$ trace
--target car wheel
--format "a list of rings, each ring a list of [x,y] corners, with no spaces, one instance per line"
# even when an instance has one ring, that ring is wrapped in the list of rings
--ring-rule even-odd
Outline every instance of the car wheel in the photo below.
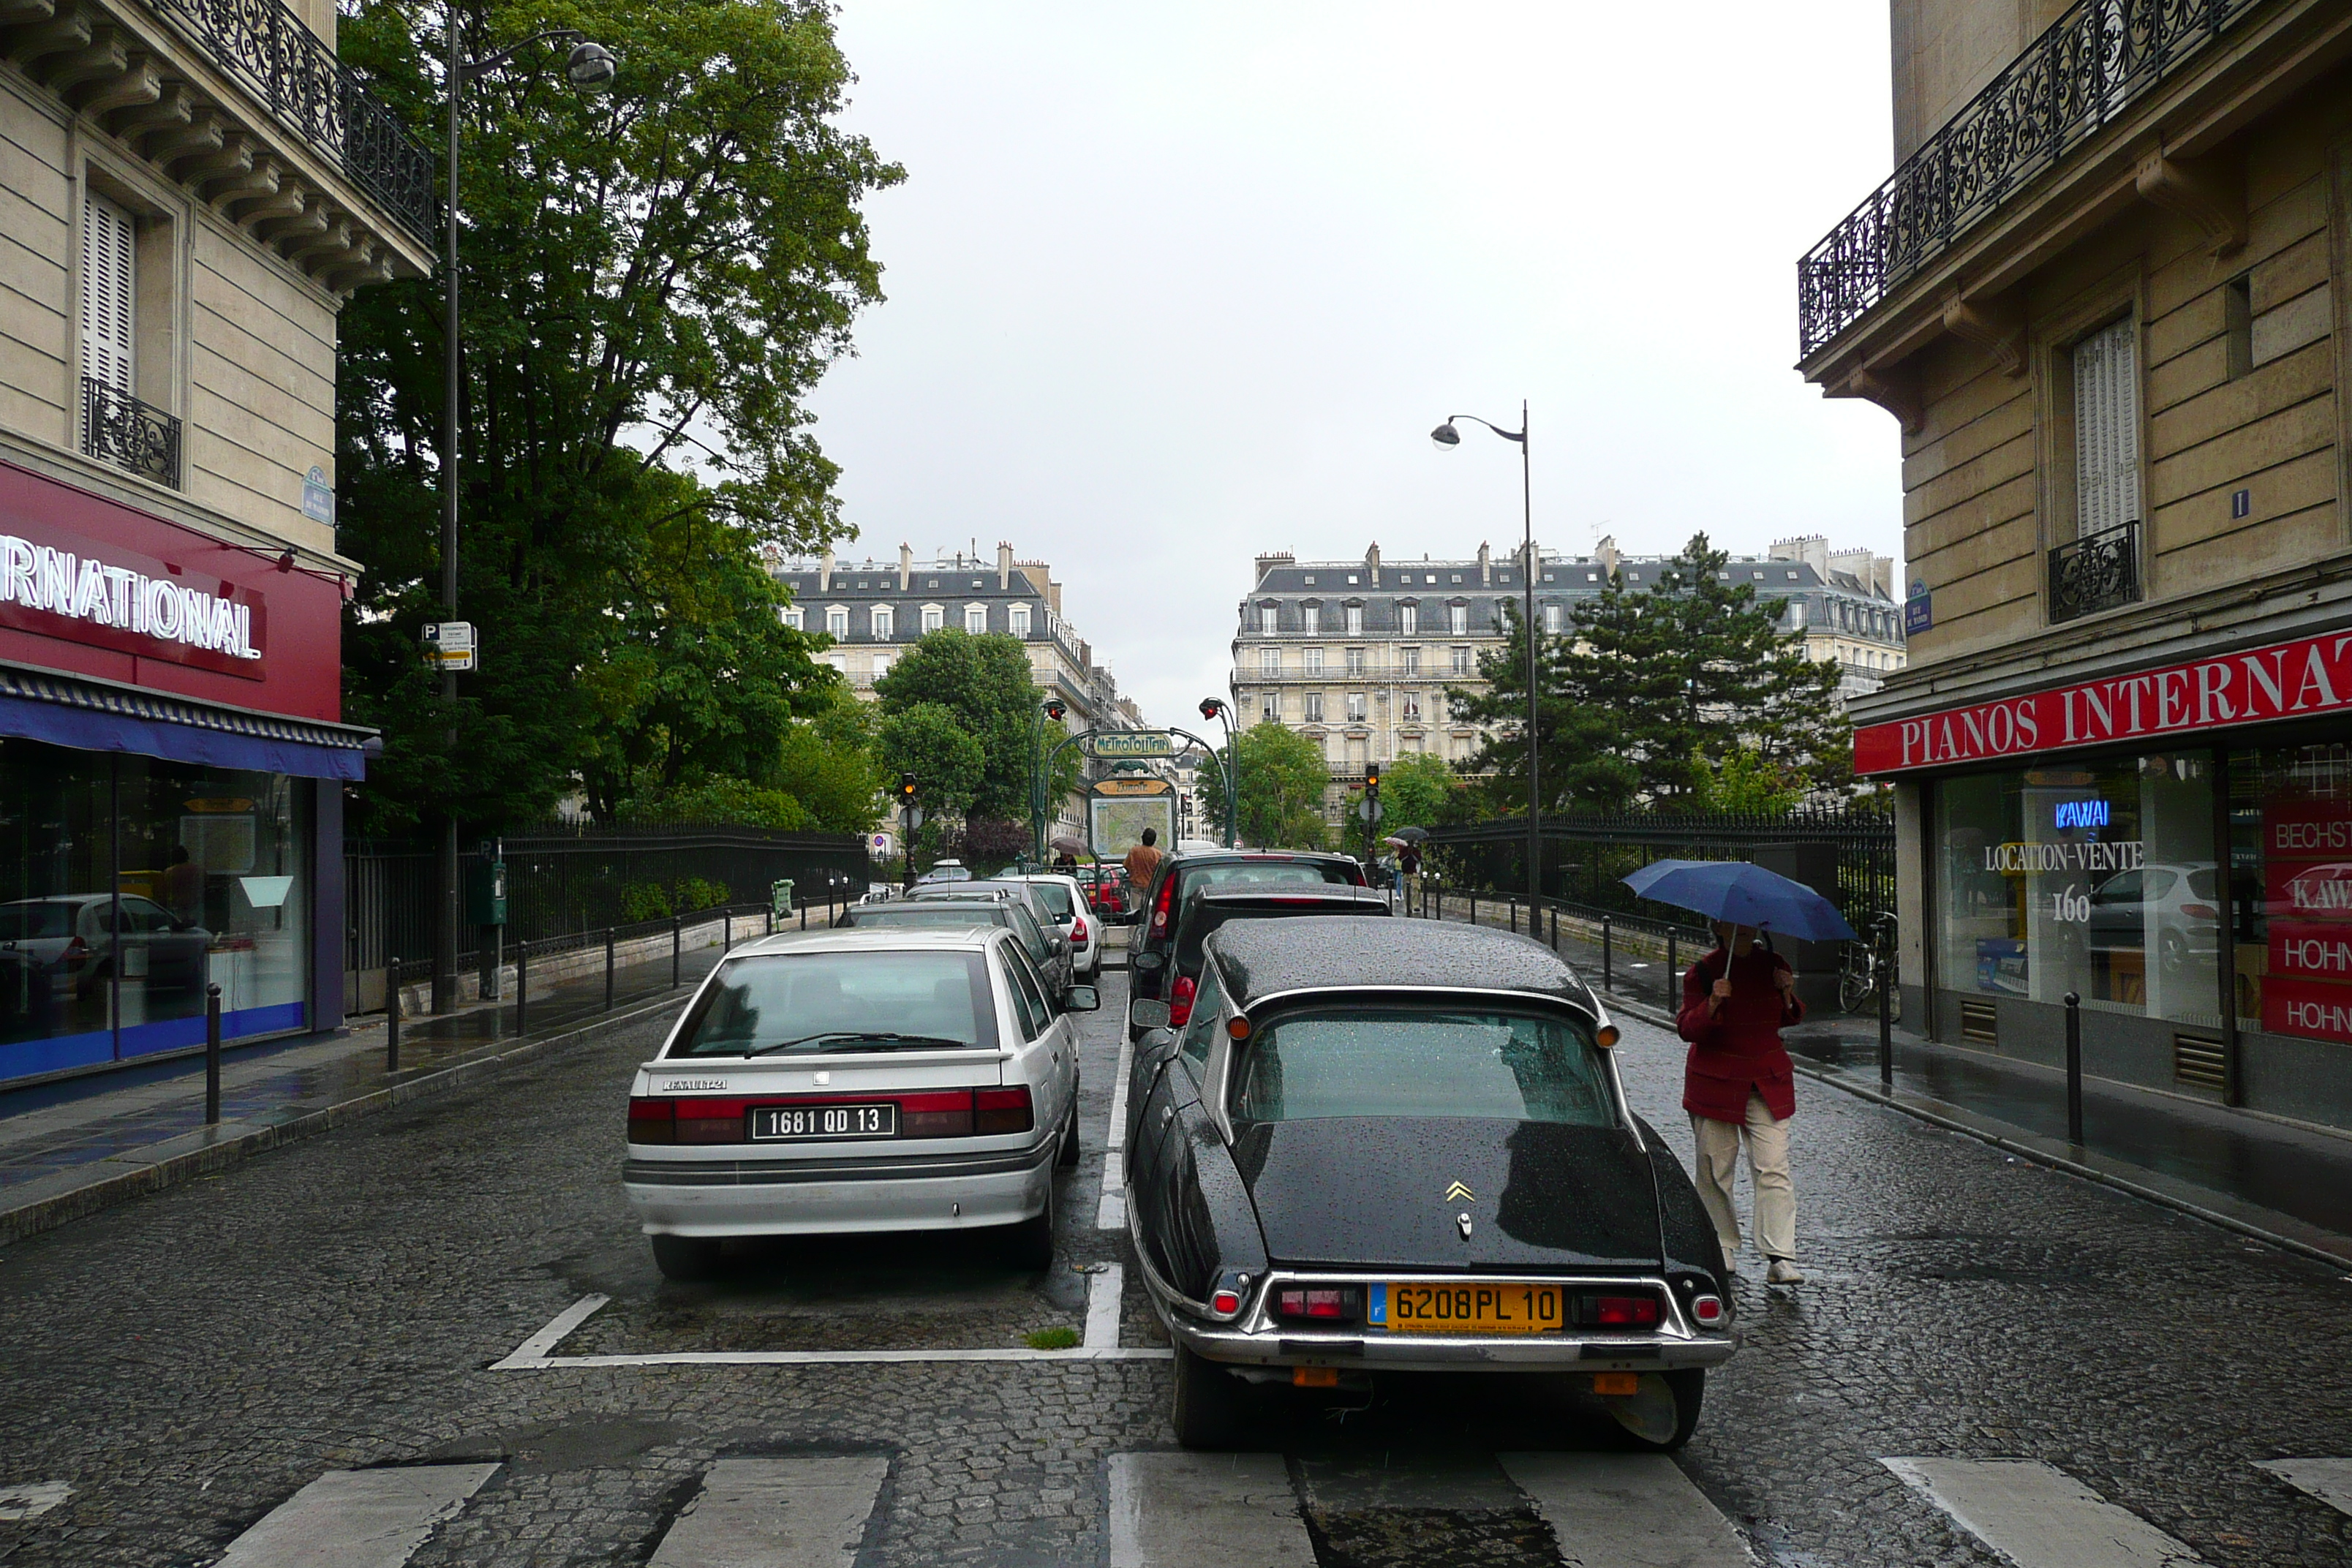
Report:
[[[1009,1227],[1009,1258],[1016,1268],[1031,1271],[1045,1270],[1053,1265],[1055,1251],[1055,1228],[1057,1203],[1054,1182],[1048,1176],[1044,1206],[1038,1215]]]
[[[1064,1169],[1074,1169],[1079,1164],[1081,1156],[1080,1132],[1076,1097],[1074,1091],[1070,1108],[1066,1117],[1056,1161],[1057,1167]]]
[[[650,1237],[655,1261],[663,1277],[675,1281],[698,1281],[711,1279],[719,1269],[721,1244],[717,1238],[682,1237],[657,1233]]]
[[[1223,1450],[1238,1447],[1247,1428],[1248,1388],[1218,1364],[1202,1359],[1181,1345],[1174,1352],[1172,1423],[1179,1443],[1191,1449]]]
[[[1703,1405],[1705,1369],[1641,1374],[1641,1391],[1633,1395],[1606,1399],[1611,1411],[1638,1447],[1653,1452],[1670,1453],[1680,1450],[1695,1433]]]

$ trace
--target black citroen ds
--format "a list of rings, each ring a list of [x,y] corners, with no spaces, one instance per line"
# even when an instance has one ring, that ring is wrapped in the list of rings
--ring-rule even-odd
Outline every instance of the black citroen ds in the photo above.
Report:
[[[1255,1385],[1365,1389],[1382,1372],[1574,1373],[1645,1446],[1678,1448],[1696,1426],[1706,1369],[1734,1352],[1721,1252],[1686,1173],[1655,1131],[1628,1109],[1610,1050],[1618,1035],[1592,992],[1552,952],[1532,941],[1492,930],[1419,921],[1316,917],[1228,924],[1210,937],[1190,1016],[1181,1031],[1154,1027],[1137,1047],[1126,1090],[1129,1223],[1150,1298],[1176,1343],[1174,1423],[1187,1447],[1223,1447],[1244,1438]],[[1164,1023],[1164,1003],[1137,1004],[1141,1022]]]

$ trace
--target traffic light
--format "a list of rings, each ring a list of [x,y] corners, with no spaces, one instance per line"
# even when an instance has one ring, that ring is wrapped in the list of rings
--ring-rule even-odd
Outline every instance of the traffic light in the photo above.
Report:
[[[1066,704],[1058,699],[1047,700],[1045,706],[1045,711],[1048,717],[1057,722],[1063,720],[1066,711]]]
[[[1369,792],[1376,795],[1381,784],[1380,765],[1376,763],[1368,763],[1366,773],[1366,787]]]
[[[899,796],[904,803],[912,804],[917,795],[918,784],[916,773],[906,772],[900,774],[898,788]]]
[[[1199,710],[1204,721],[1215,718],[1222,705],[1214,699],[1202,700],[1199,706]]]

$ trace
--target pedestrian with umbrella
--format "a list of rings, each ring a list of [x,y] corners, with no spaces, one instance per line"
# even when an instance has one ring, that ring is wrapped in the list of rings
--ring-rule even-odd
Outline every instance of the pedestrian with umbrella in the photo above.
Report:
[[[1789,963],[1757,940],[1762,931],[1809,940],[1853,940],[1853,931],[1825,898],[1800,883],[1745,862],[1660,860],[1622,879],[1638,895],[1706,916],[1717,943],[1685,973],[1676,1032],[1688,1043],[1684,1107],[1690,1113],[1696,1152],[1696,1187],[1719,1237],[1727,1267],[1735,1268],[1741,1236],[1732,1194],[1743,1142],[1755,1190],[1754,1234],[1770,1284],[1795,1285],[1804,1279],[1795,1261],[1795,1200],[1790,1165],[1788,1122],[1794,1117],[1793,1068],[1779,1032],[1806,1014]]]
[[[1401,829],[1385,841],[1396,848],[1400,881],[1405,891],[1406,907],[1409,911],[1417,905],[1421,893],[1422,840],[1427,837],[1426,830],[1416,826]]]

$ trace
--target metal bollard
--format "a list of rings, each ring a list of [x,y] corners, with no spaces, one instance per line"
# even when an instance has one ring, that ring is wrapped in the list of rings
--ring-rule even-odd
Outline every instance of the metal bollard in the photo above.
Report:
[[[1559,909],[1555,907],[1550,910],[1549,926],[1549,945],[1557,956],[1559,943]]]
[[[1667,947],[1664,992],[1668,1010],[1675,1010],[1675,992],[1678,962],[1678,931],[1670,926],[1667,934]]]
[[[387,1018],[386,1072],[395,1073],[400,1070],[400,1027],[402,1009],[399,987],[399,957],[387,957],[385,967],[385,1001]]]
[[[682,925],[682,916],[673,916],[673,958],[671,988],[676,990],[681,983]]]
[[[527,967],[529,945],[528,942],[518,943],[516,951],[516,1016],[514,1029],[517,1037],[523,1036],[526,1028],[528,989],[527,979]]]
[[[205,1041],[206,1099],[205,1120],[206,1125],[217,1125],[221,1120],[222,1027],[221,1017],[221,987],[216,982],[206,985]]]
[[[1893,970],[1891,962],[1893,944],[1891,925],[1882,921],[1880,935],[1880,962],[1878,970],[1879,1068],[1882,1090],[1891,1092],[1893,1081],[1892,1013]]]
[[[804,931],[809,928],[808,915],[809,908],[806,903],[802,903],[799,910],[799,925],[801,930]]]
[[[2070,990],[2065,995],[2066,1103],[2069,1143],[2077,1147],[2084,1145],[2080,994]]]
[[[1477,923],[1476,891],[1475,887],[1468,891],[1468,923],[1475,925]]]
[[[731,909],[722,909],[722,953],[731,950]]]
[[[1517,934],[1519,927],[1519,908],[1515,896],[1509,900],[1508,918],[1509,921],[1509,929],[1513,934]]]
[[[614,1001],[615,943],[614,928],[607,927],[604,933],[604,1010],[609,1012],[613,1008]]]
[[[1613,989],[1612,964],[1612,919],[1605,914],[1601,920],[1601,963],[1604,992]]]

